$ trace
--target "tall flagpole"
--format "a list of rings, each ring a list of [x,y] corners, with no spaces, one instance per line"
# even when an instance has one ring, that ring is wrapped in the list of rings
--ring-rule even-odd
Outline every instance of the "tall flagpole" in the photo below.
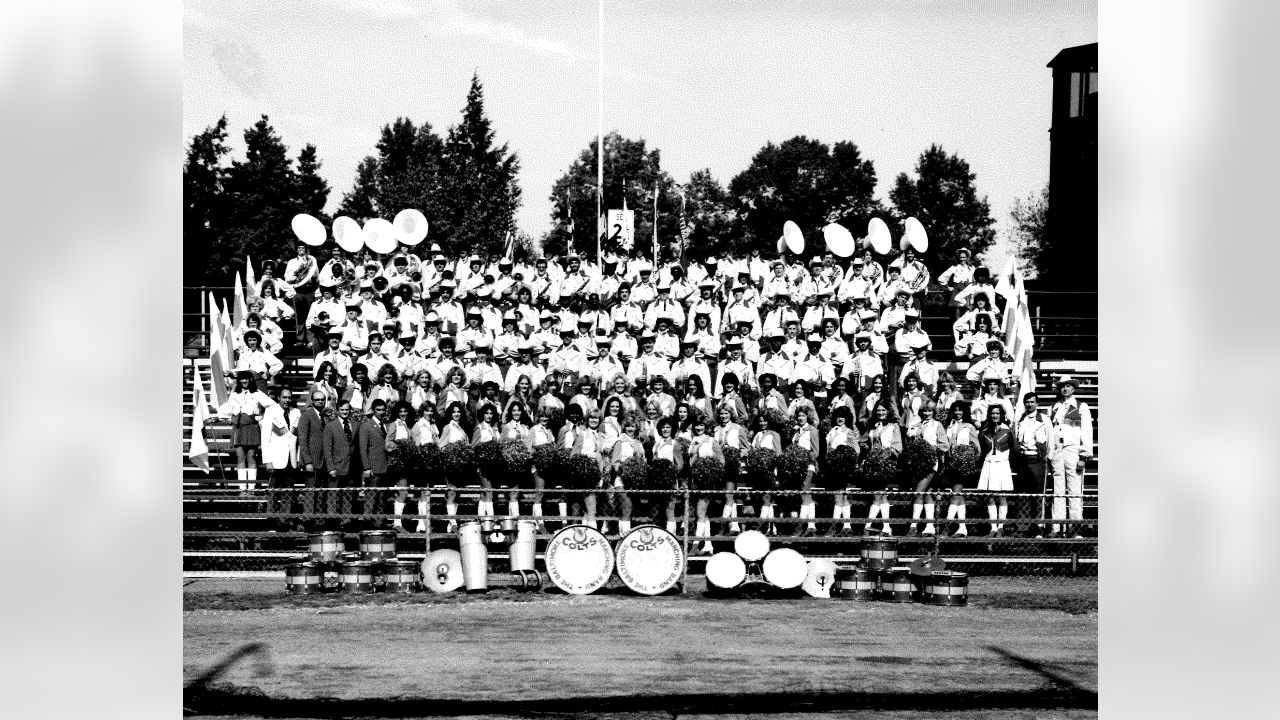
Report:
[[[597,169],[597,263],[601,263],[601,253],[603,229],[603,191],[604,163],[603,156],[604,152],[603,133],[603,59],[603,0],[598,0],[598,112]]]

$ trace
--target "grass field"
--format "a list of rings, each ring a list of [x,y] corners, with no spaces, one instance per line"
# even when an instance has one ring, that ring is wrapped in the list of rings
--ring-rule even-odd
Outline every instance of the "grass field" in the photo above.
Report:
[[[971,578],[971,606],[955,608],[803,598],[711,599],[702,596],[702,578],[692,575],[686,593],[654,598],[628,596],[614,589],[583,597],[547,592],[522,594],[500,587],[485,595],[289,596],[281,581],[210,579],[184,580],[184,675],[189,713],[269,717],[411,717],[434,716],[583,717],[730,716],[770,712],[849,717],[1095,717],[1097,700],[1097,585],[1094,579],[1044,581],[1010,578]],[[210,670],[236,652],[254,651],[219,674]],[[494,575],[491,586],[507,579]]]

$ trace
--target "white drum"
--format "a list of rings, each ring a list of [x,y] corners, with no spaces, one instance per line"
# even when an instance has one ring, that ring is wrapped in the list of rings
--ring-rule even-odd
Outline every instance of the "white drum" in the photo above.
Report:
[[[545,554],[545,564],[552,583],[568,594],[589,594],[604,586],[612,575],[615,560],[613,551],[604,535],[593,528],[581,525],[573,525],[562,529],[554,535],[548,543]]]
[[[756,530],[746,530],[738,535],[734,541],[734,550],[744,560],[748,562],[757,562],[766,557],[770,549],[770,544],[766,534]]]
[[[808,574],[807,564],[803,556],[796,551],[789,548],[781,548],[771,551],[765,558],[762,565],[762,571],[766,580],[773,585],[782,589],[793,589],[801,586]]]
[[[632,529],[618,541],[615,562],[618,576],[626,587],[640,594],[655,595],[665,592],[676,586],[685,566],[685,557],[680,543],[674,535],[664,529],[651,525],[644,525]]]
[[[709,589],[729,590],[737,587],[743,583],[746,577],[746,567],[741,557],[735,553],[725,552],[719,552],[712,555],[706,562],[705,573]]]
[[[425,557],[421,564],[423,585],[435,593],[445,593],[454,591],[462,587],[464,580],[461,555],[458,551],[450,549],[443,549],[433,551]]]
[[[802,588],[808,595],[818,598],[830,598],[835,579],[837,568],[833,561],[825,559],[808,560],[806,577],[802,584]]]

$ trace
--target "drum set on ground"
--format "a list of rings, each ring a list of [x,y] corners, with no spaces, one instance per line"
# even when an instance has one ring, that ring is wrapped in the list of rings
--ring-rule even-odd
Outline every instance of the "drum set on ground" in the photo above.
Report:
[[[520,592],[542,589],[545,575],[536,568],[537,523],[533,520],[509,518],[499,527],[487,528],[478,520],[458,525],[458,549],[437,549],[428,553],[420,562],[397,558],[395,530],[372,530],[359,532],[359,552],[347,552],[344,533],[333,531],[311,533],[308,538],[308,556],[286,566],[286,590],[297,595],[336,592],[349,594],[437,592],[448,593],[464,588],[469,593],[483,593],[489,590],[489,541],[498,536],[508,541],[508,565],[514,581],[509,587]],[[546,578],[561,593],[583,595],[601,590],[616,575],[628,590],[637,595],[657,595],[679,590],[686,566],[686,557],[680,541],[674,534],[654,525],[637,526],[611,544],[602,532],[586,525],[571,525],[558,530],[547,542],[543,556]]]
[[[499,533],[508,543],[508,562],[514,591],[542,590],[545,577],[536,567],[537,524],[534,520],[509,518],[499,527],[487,528],[478,520],[458,525],[458,549],[435,549],[419,561],[397,557],[395,530],[371,530],[359,532],[359,552],[347,552],[345,534],[332,531],[312,533],[308,538],[308,556],[286,566],[286,590],[297,595],[336,592],[347,594],[449,592],[487,593],[490,561],[487,541]],[[733,538],[733,552],[716,552],[705,561],[706,594],[711,597],[803,597],[958,606],[968,604],[968,574],[946,570],[945,562],[937,555],[923,555],[908,565],[900,564],[896,538],[864,537],[858,559],[839,565],[829,558],[807,558],[790,547],[773,547],[765,533],[747,529]],[[673,533],[652,524],[635,527],[611,544],[603,533],[587,525],[570,525],[559,530],[547,541],[543,555],[546,578],[558,592],[583,596],[603,589],[615,575],[631,594],[648,596],[682,592],[687,560],[681,541]]]
[[[784,547],[771,549],[768,537],[758,531],[748,529],[735,537],[733,552],[718,552],[708,558],[705,571],[708,595],[723,597],[752,596],[834,598],[857,601],[912,602],[946,606],[966,606],[968,598],[968,574],[946,570],[944,561],[936,555],[923,555],[908,565],[900,565],[896,538],[867,538],[863,539],[859,559],[843,566],[828,558],[805,559],[798,551]]]

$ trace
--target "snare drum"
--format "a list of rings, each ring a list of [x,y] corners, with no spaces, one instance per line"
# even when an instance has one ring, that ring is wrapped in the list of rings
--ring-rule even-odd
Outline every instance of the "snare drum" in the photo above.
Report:
[[[878,594],[878,600],[897,603],[909,603],[913,601],[913,587],[910,575],[910,568],[906,566],[895,566],[880,573]]]
[[[545,564],[552,582],[563,591],[570,594],[589,594],[606,585],[612,575],[615,562],[614,552],[603,534],[593,528],[581,525],[572,525],[559,530],[548,543],[545,554]]]
[[[318,563],[335,563],[340,561],[341,555],[344,550],[344,535],[340,532],[330,531],[309,534],[309,552],[311,560]]]
[[[876,573],[864,567],[857,566],[849,568],[837,570],[835,582],[835,596],[842,599],[858,601],[870,601],[875,599],[875,593],[877,582]]]
[[[748,562],[758,562],[767,556],[770,549],[770,542],[764,533],[754,530],[746,530],[735,537],[734,544],[734,551],[744,560]]]
[[[339,570],[341,586],[341,592],[349,594],[370,594],[375,592],[372,564],[366,561],[343,562]]]
[[[887,570],[896,566],[898,558],[898,540],[891,538],[864,538],[861,545],[861,555],[863,562],[868,569],[879,571]]]
[[[925,581],[922,597],[924,602],[928,604],[947,606],[962,606],[967,605],[968,590],[968,577],[966,573],[951,571],[937,571],[932,573],[929,579]]]
[[[727,552],[717,552],[707,560],[705,570],[708,591],[728,591],[738,587],[743,583],[746,577],[746,566],[741,557],[735,553]]]
[[[359,543],[360,559],[371,562],[379,562],[396,559],[396,532],[391,530],[370,530],[359,532]]]
[[[680,543],[675,536],[663,529],[653,525],[642,525],[631,530],[618,541],[615,562],[618,575],[626,587],[641,595],[657,595],[674,588],[679,581],[685,566],[685,557]]]
[[[417,562],[405,560],[396,560],[385,563],[383,578],[384,591],[390,593],[413,593],[418,591],[420,587],[420,566]]]
[[[770,551],[763,561],[762,570],[765,579],[771,584],[781,589],[793,589],[801,586],[808,574],[808,566],[806,561],[800,553],[789,548],[779,548]]]
[[[304,561],[291,564],[286,567],[286,587],[288,592],[292,594],[313,594],[323,592],[323,573],[320,565],[314,562]]]

